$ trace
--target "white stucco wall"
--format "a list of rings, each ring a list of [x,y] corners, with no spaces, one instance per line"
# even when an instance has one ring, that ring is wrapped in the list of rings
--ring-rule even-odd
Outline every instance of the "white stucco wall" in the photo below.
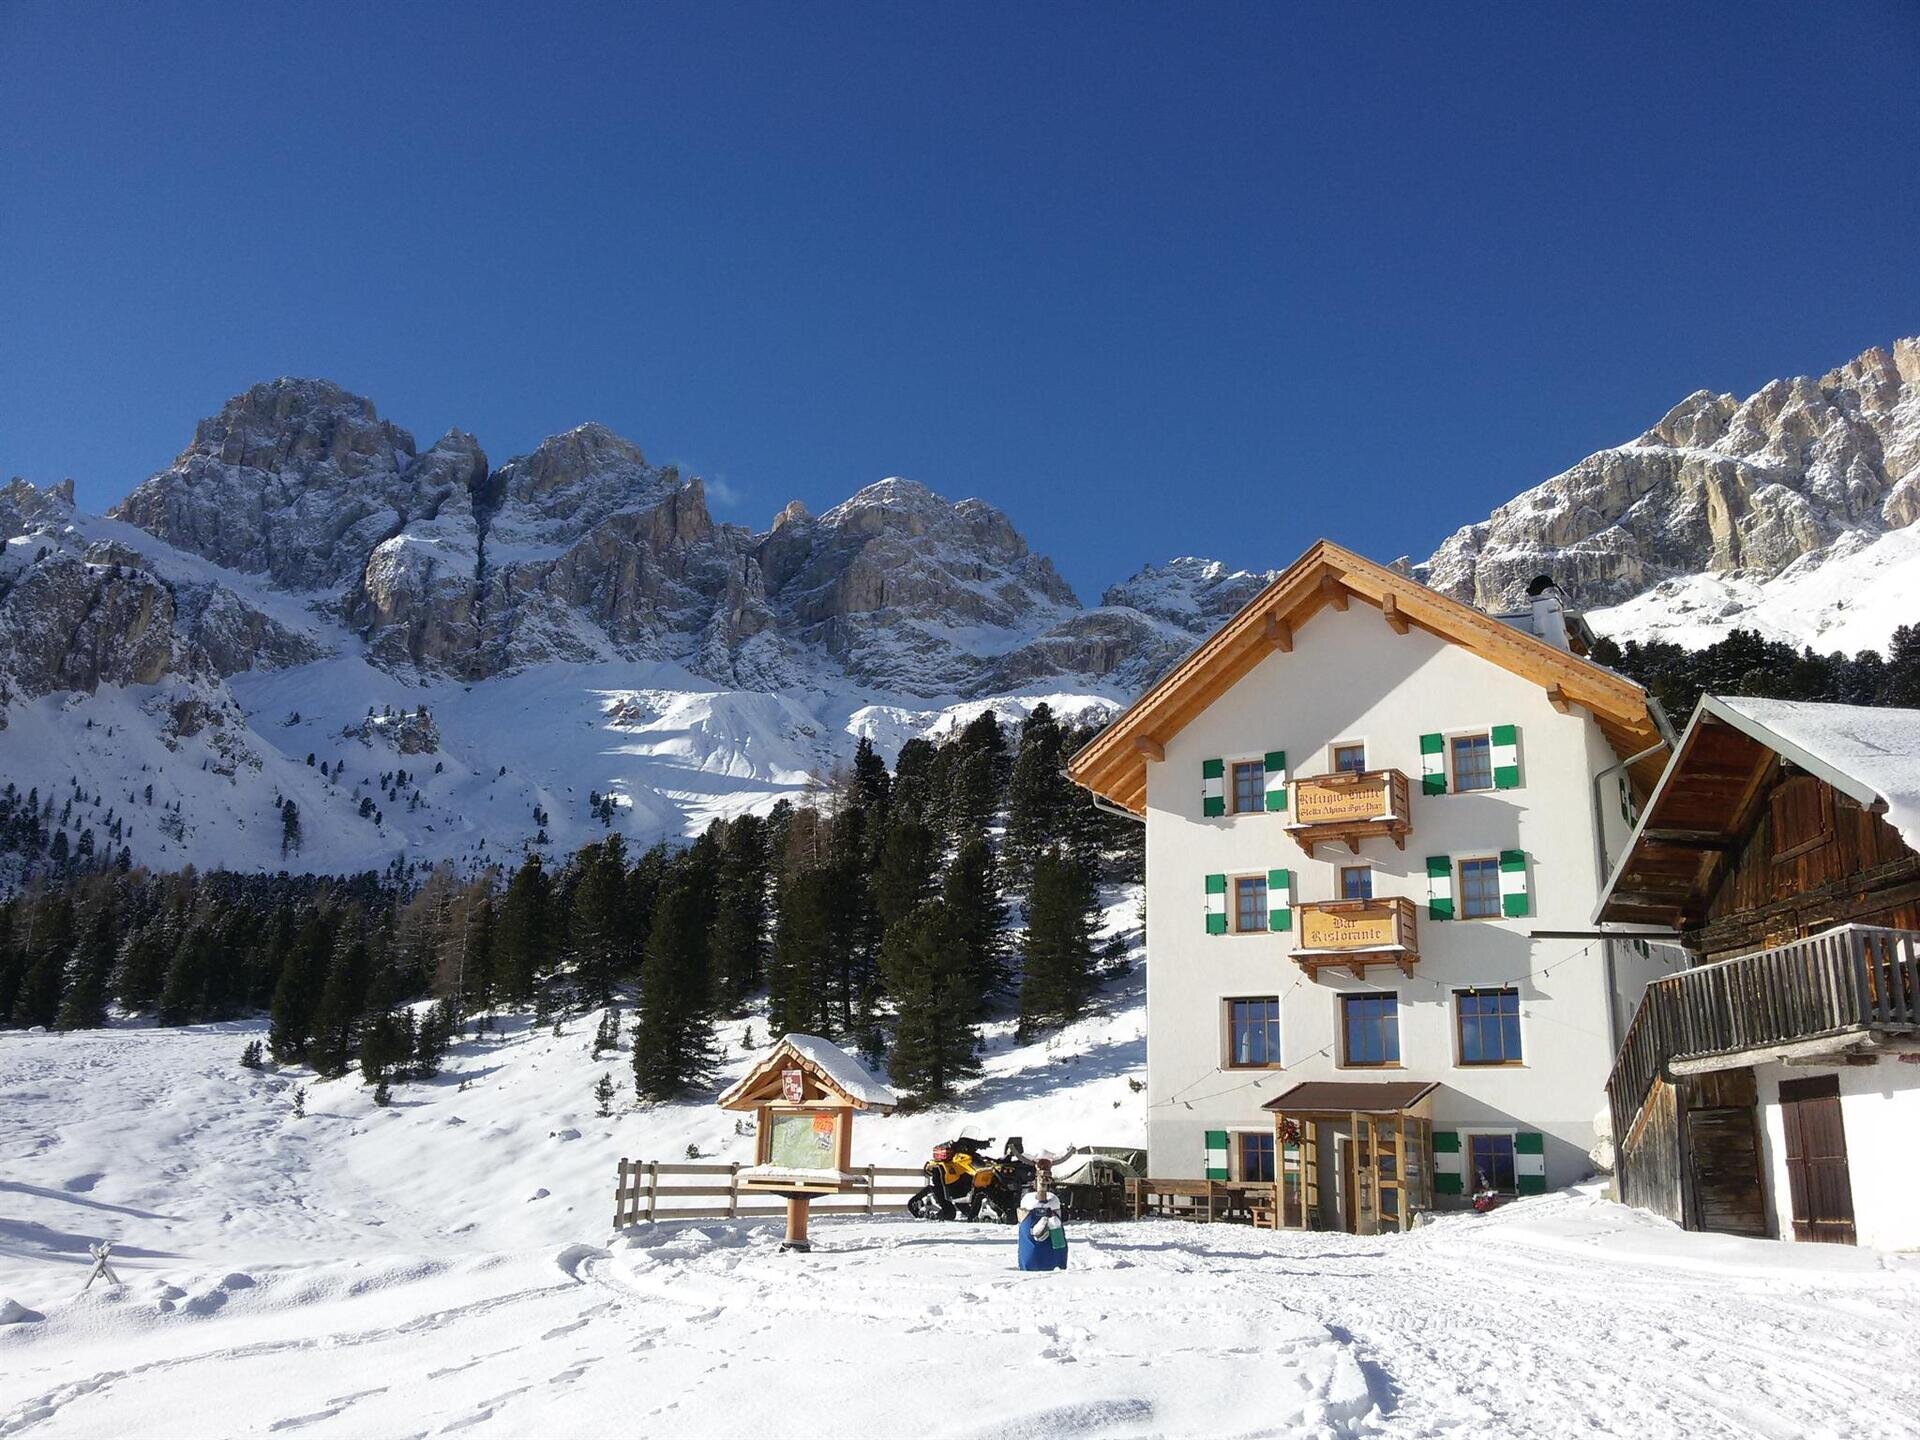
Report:
[[[1780,1081],[1837,1074],[1858,1244],[1882,1250],[1920,1249],[1920,1206],[1915,1203],[1916,1187],[1920,1187],[1920,1066],[1887,1054],[1870,1066],[1843,1066],[1830,1069],[1776,1065],[1755,1066],[1768,1204],[1774,1234],[1783,1239],[1793,1239],[1791,1197],[1786,1171],[1784,1115],[1779,1103]]]
[[[1298,630],[1292,653],[1271,655],[1166,744],[1166,759],[1148,765],[1147,869],[1149,1145],[1155,1175],[1195,1178],[1204,1172],[1204,1131],[1266,1128],[1262,1102],[1307,1079],[1429,1079],[1442,1083],[1433,1108],[1437,1128],[1543,1131],[1550,1186],[1583,1178],[1611,1055],[1606,968],[1599,942],[1530,940],[1532,928],[1588,929],[1600,884],[1591,781],[1597,757],[1615,758],[1587,712],[1558,713],[1538,686],[1421,630],[1397,635],[1374,608],[1356,601],[1346,613],[1324,608]],[[1297,934],[1207,935],[1204,877],[1292,869],[1298,901],[1337,899],[1337,866],[1355,861],[1344,845],[1324,846],[1311,861],[1284,829],[1289,814],[1202,817],[1202,762],[1285,750],[1294,776],[1328,772],[1332,743],[1365,742],[1370,768],[1398,768],[1410,779],[1412,832],[1403,851],[1386,838],[1363,841],[1361,857],[1375,864],[1375,895],[1405,895],[1416,903],[1421,960],[1412,979],[1390,967],[1308,981],[1290,958]],[[1514,847],[1527,852],[1534,908],[1527,918],[1435,922],[1427,917],[1426,856],[1494,853]],[[1520,727],[1521,788],[1427,797],[1420,794],[1420,735],[1485,729],[1505,722]],[[1524,1066],[1492,1069],[1457,1065],[1453,988],[1515,982],[1521,995]],[[1339,1064],[1338,995],[1382,990],[1398,993],[1401,1069],[1345,1068]],[[1224,1000],[1279,996],[1284,1068],[1248,1071],[1225,1066]]]

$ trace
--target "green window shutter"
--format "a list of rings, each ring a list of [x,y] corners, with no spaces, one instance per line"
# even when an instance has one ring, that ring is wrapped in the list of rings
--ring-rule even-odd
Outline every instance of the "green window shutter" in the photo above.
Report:
[[[1210,874],[1205,877],[1205,891],[1206,901],[1205,924],[1206,933],[1210,935],[1224,934],[1227,930],[1227,884],[1225,874]]]
[[[1492,726],[1490,734],[1490,745],[1494,784],[1496,789],[1512,789],[1520,786],[1517,727],[1510,724]]]
[[[1519,1194],[1543,1194],[1547,1189],[1544,1160],[1544,1136],[1538,1132],[1517,1132],[1514,1137],[1516,1189]]]
[[[1205,1131],[1206,1167],[1206,1179],[1224,1181],[1230,1179],[1228,1156],[1228,1133],[1220,1130]]]
[[[1222,817],[1225,812],[1224,789],[1224,759],[1215,758],[1202,760],[1203,782],[1203,817]]]
[[[1293,900],[1293,883],[1291,870],[1273,869],[1268,873],[1269,929],[1276,932],[1285,932],[1292,930],[1291,911]]]
[[[1450,855],[1427,856],[1427,871],[1429,891],[1428,915],[1431,920],[1450,920],[1454,918],[1453,870]]]
[[[1287,769],[1285,752],[1281,751],[1266,752],[1264,759],[1265,775],[1265,809],[1269,812],[1285,812],[1288,807]]]
[[[1432,1134],[1433,1168],[1433,1186],[1435,1194],[1458,1195],[1463,1193],[1464,1158],[1458,1131],[1435,1130]]]
[[[1508,917],[1524,917],[1532,913],[1525,852],[1517,850],[1503,850],[1500,855],[1500,880],[1503,914]]]
[[[1437,795],[1446,793],[1447,788],[1444,739],[1441,734],[1423,734],[1420,739],[1422,770],[1422,793],[1426,795]]]

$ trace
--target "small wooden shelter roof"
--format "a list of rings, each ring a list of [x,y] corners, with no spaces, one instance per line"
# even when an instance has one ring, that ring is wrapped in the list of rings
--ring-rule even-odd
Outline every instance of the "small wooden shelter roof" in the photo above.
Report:
[[[1379,1114],[1403,1112],[1416,1105],[1439,1086],[1436,1082],[1406,1081],[1307,1081],[1296,1084],[1264,1104],[1263,1109],[1290,1114]]]
[[[1657,925],[1680,931],[1700,926],[1725,872],[1758,821],[1776,763],[1785,760],[1869,809],[1885,813],[1889,798],[1873,783],[1880,777],[1873,759],[1835,761],[1841,747],[1829,745],[1830,754],[1781,733],[1779,715],[1802,720],[1828,712],[1826,727],[1836,729],[1857,707],[1798,704],[1706,695],[1697,705],[1596,906],[1595,921]],[[1875,711],[1875,721],[1912,717],[1907,729],[1920,739],[1920,713]]]
[[[1640,686],[1621,675],[1323,539],[1268,584],[1251,602],[1156,682],[1070,760],[1067,773],[1074,782],[1134,814],[1145,814],[1146,764],[1179,731],[1268,655],[1293,649],[1293,634],[1325,606],[1345,609],[1353,598],[1380,610],[1386,622],[1401,632],[1417,626],[1557,693],[1557,703],[1583,706],[1593,715],[1621,759],[1636,757],[1672,738],[1662,715]],[[1658,754],[1637,761],[1635,776],[1650,788],[1661,771]]]
[[[825,1038],[801,1034],[785,1035],[755,1060],[745,1076],[721,1094],[717,1102],[722,1109],[747,1110],[784,1099],[783,1071],[797,1068],[806,1076],[807,1102],[889,1114],[898,1104],[896,1093],[873,1077],[858,1060]]]

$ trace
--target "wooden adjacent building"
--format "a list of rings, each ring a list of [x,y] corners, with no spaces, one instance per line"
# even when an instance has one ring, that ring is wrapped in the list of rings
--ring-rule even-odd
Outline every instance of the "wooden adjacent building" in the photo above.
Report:
[[[1595,913],[1599,921],[1672,927],[1697,963],[1649,985],[1620,1049],[1608,1086],[1621,1197],[1695,1229],[1906,1248],[1920,1244],[1920,1210],[1911,1199],[1920,1164],[1920,757],[1920,712],[1713,696],[1702,700],[1645,809]]]

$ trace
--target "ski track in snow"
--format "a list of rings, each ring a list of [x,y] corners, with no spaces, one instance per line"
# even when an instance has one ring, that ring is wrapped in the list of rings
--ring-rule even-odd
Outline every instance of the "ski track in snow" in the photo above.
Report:
[[[818,1221],[812,1257],[780,1256],[772,1222],[666,1223],[609,1236],[604,1225],[615,1158],[701,1151],[737,1159],[746,1143],[711,1105],[664,1106],[596,1121],[586,1092],[611,1061],[586,1055],[591,1015],[557,1038],[524,1030],[458,1047],[442,1080],[403,1087],[384,1112],[352,1081],[309,1083],[307,1118],[290,1117],[290,1076],[241,1070],[234,1057],[259,1024],[6,1037],[0,1065],[0,1292],[46,1318],[0,1327],[0,1437],[685,1435],[800,1434],[837,1430],[938,1437],[1241,1436],[1893,1437],[1920,1434],[1920,1378],[1898,1360],[1920,1345],[1920,1261],[1846,1250],[1689,1235],[1582,1190],[1441,1221],[1406,1237],[1285,1234],[1164,1222],[1075,1227],[1068,1272],[1020,1274],[1007,1229],[881,1217]],[[1130,1138],[1140,1103],[1097,1056],[1136,1058],[1137,996],[1123,990],[1118,1011],[1044,1048],[994,1043],[973,1109],[862,1121],[860,1158],[898,1163],[955,1129],[1020,1129],[1035,1145]],[[80,1290],[89,1239],[111,1234],[125,1290]]]

